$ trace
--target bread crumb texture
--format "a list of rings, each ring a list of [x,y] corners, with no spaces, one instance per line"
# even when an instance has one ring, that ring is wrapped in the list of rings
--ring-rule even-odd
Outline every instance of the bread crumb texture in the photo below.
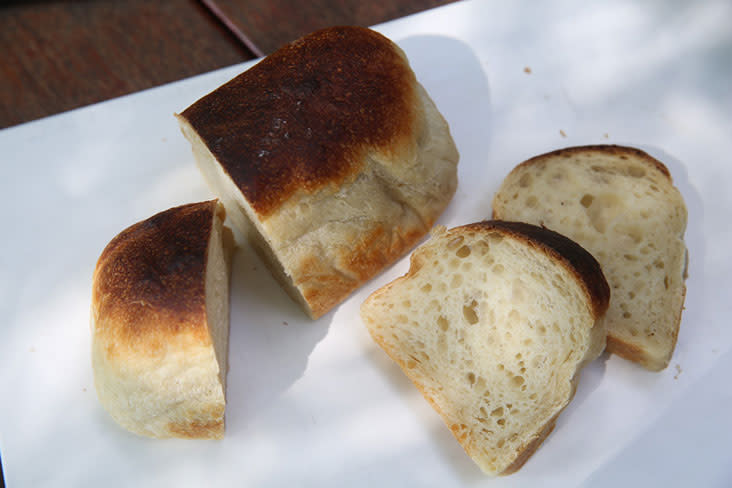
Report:
[[[436,229],[431,239],[412,254],[409,273],[372,294],[362,306],[361,315],[372,337],[402,369],[441,416],[456,438],[484,472],[490,474],[507,474],[520,468],[551,431],[558,415],[573,396],[577,374],[586,362],[596,357],[604,347],[604,332],[600,318],[607,306],[608,290],[599,266],[590,255],[573,243],[568,244],[581,260],[591,261],[581,278],[571,263],[539,237],[551,232],[536,227],[495,222],[484,222],[450,230]],[[591,298],[589,289],[603,290]],[[601,286],[587,286],[592,281],[601,281]],[[536,235],[524,233],[530,227]]]
[[[493,218],[521,221],[544,226],[568,236],[590,251],[600,263],[611,287],[612,297],[608,314],[608,350],[652,370],[662,370],[668,365],[676,343],[685,294],[685,277],[687,258],[684,236],[687,220],[687,211],[681,194],[674,186],[669,172],[665,165],[638,149],[619,146],[586,146],[568,148],[532,158],[516,167],[505,179],[493,201]]]

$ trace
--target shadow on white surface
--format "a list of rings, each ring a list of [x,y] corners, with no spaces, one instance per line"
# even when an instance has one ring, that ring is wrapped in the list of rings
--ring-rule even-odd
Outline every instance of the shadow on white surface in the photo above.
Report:
[[[237,249],[232,268],[229,364],[227,392],[227,435],[245,435],[247,424],[253,422],[275,402],[281,394],[300,378],[305,370],[310,354],[321,339],[327,334],[334,311],[315,321],[311,320],[277,283],[257,254],[247,244]]]

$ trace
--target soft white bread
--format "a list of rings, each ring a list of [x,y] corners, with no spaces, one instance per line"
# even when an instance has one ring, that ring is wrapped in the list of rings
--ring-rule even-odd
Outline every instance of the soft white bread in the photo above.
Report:
[[[522,221],[544,226],[570,237],[591,252],[601,264],[613,292],[607,316],[607,347],[609,351],[654,371],[661,370],[668,365],[676,343],[685,295],[686,249],[684,241],[687,213],[682,195],[674,186],[668,169],[660,162],[640,150],[618,146],[588,146],[568,148],[535,157],[516,167],[505,179],[493,201],[493,218]]]
[[[222,225],[226,212],[221,204],[214,200],[172,208],[133,225],[114,238],[101,254],[94,273],[91,314],[92,342],[92,363],[97,393],[101,404],[121,426],[137,434],[159,438],[169,437],[214,439],[223,438],[228,344],[229,314],[228,309],[230,257],[233,246],[231,231]]]
[[[553,429],[556,419],[573,397],[581,368],[604,350],[605,332],[601,318],[608,305],[609,289],[597,261],[579,245],[552,231],[521,223],[488,221],[450,229],[436,228],[431,239],[412,254],[409,273],[373,293],[362,306],[361,315],[373,338],[404,371],[440,415],[471,458],[488,474],[508,474],[520,468]]]
[[[177,115],[182,131],[191,144],[197,163],[212,190],[222,199],[233,223],[247,235],[279,281],[312,318],[320,317],[390,263],[410,250],[428,231],[453,196],[457,184],[456,169],[458,154],[444,119],[414,75],[403,52],[388,39],[371,30],[355,27],[338,27],[319,31],[285,46]]]

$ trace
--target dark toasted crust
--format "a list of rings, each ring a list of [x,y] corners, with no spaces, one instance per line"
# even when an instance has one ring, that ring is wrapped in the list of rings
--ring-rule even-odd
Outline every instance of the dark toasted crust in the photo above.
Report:
[[[610,296],[610,289],[599,264],[591,254],[574,241],[560,234],[549,229],[519,222],[512,222],[496,220],[490,220],[467,225],[462,228],[488,230],[493,229],[524,241],[551,256],[562,261],[565,265],[578,279],[585,289],[588,297],[592,304],[593,312],[596,319],[604,315],[608,308]]]
[[[115,348],[143,342],[154,342],[181,333],[191,334],[203,341],[209,340],[205,317],[205,271],[209,241],[214,213],[217,209],[217,200],[175,207],[157,214],[124,230],[109,243],[98,260],[93,279],[92,304],[96,333],[104,335]],[[115,352],[109,349],[108,353],[111,357]],[[150,348],[137,348],[141,352]]]
[[[250,69],[196,102],[181,114],[195,130],[259,215],[267,216],[297,191],[311,192],[330,184],[338,185],[361,169],[368,148],[386,151],[406,142],[414,130],[417,106],[416,80],[404,57],[392,42],[374,31],[357,27],[334,27],[318,31],[283,47]]]
[[[565,157],[569,158],[578,154],[585,154],[594,152],[600,154],[617,156],[621,159],[627,159],[631,157],[635,159],[643,161],[656,169],[662,173],[671,181],[672,179],[668,168],[661,162],[657,160],[643,151],[636,148],[617,145],[588,145],[584,146],[575,146],[557,150],[533,157],[519,164],[514,170],[543,161],[561,157]]]

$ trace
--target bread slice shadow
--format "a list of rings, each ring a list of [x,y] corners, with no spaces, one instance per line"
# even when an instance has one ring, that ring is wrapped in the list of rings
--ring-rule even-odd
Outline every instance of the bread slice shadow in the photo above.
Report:
[[[239,247],[234,256],[232,265],[230,309],[230,329],[226,424],[227,436],[233,436],[244,429],[277,400],[279,396],[303,375],[310,355],[316,346],[327,334],[333,317],[333,311],[315,321],[309,318],[278,284],[263,262],[251,247],[245,244]]]

